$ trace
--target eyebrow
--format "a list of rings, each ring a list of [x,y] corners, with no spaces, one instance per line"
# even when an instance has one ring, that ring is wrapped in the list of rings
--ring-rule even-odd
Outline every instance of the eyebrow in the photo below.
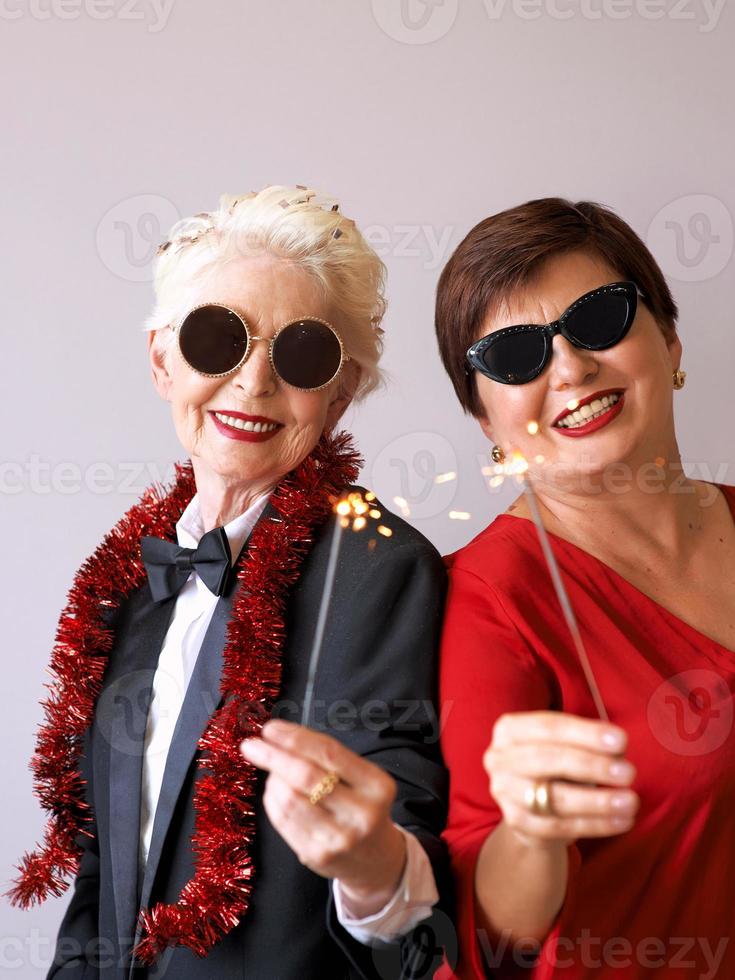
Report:
[[[503,327],[490,331],[492,333],[511,328],[515,326],[533,326],[546,327],[557,323],[581,300],[585,297],[591,294],[612,286],[618,285],[622,282],[632,282],[632,280],[614,280],[611,282],[602,284],[591,288],[580,294],[566,306],[555,320],[538,323],[526,320],[517,319]],[[645,295],[635,283],[637,296],[645,301]]]

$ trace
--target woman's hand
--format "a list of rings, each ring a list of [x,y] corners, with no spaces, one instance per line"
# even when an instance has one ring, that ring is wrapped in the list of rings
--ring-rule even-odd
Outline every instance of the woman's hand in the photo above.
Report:
[[[623,757],[628,738],[623,730],[608,723],[559,712],[532,711],[507,713],[498,718],[494,727],[492,741],[483,758],[483,764],[490,778],[490,792],[502,810],[505,824],[527,845],[554,847],[584,837],[608,836],[623,833],[631,828],[640,802],[638,795],[629,788],[635,776],[635,767]],[[536,780],[551,780],[549,800],[551,814],[533,813],[525,801]]]
[[[249,761],[268,772],[263,801],[271,823],[304,865],[323,877],[339,879],[341,887],[353,906],[359,906],[361,915],[379,911],[392,897],[400,882],[406,861],[405,835],[392,823],[390,812],[396,793],[395,781],[381,769],[348,749],[334,738],[281,719],[268,721],[263,727],[260,738],[248,738],[241,743],[242,754]],[[334,788],[315,803],[310,802],[309,796],[331,771],[340,777]]]

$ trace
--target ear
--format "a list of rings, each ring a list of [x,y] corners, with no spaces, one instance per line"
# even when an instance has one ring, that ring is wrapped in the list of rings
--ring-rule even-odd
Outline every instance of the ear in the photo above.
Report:
[[[325,431],[331,431],[348,408],[353,398],[361,377],[361,370],[357,362],[351,360],[344,366],[342,374],[337,383],[337,387],[329,404],[325,421]]]
[[[681,362],[682,354],[683,350],[680,338],[677,332],[673,331],[670,336],[666,336],[666,341],[670,358],[672,363],[672,370],[675,371],[679,369]]]
[[[495,439],[489,419],[484,415],[480,416],[477,416],[477,420],[482,430],[486,437],[490,442],[495,443]]]
[[[170,391],[172,383],[172,379],[168,364],[166,344],[161,339],[161,333],[169,327],[148,331],[147,345],[152,376],[154,385],[161,398],[170,402]]]

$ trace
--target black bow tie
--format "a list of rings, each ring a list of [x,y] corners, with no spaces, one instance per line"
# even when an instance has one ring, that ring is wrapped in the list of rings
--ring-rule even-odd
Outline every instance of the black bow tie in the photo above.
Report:
[[[203,534],[196,549],[182,547],[171,541],[151,536],[141,537],[141,556],[147,572],[153,600],[160,601],[177,594],[184,585],[192,571],[196,572],[212,593],[218,596],[223,595],[231,565],[231,553],[227,536],[221,525]]]

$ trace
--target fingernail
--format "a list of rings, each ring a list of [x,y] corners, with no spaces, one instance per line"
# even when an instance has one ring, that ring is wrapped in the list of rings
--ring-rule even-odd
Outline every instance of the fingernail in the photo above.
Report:
[[[632,810],[636,799],[628,794],[619,794],[612,797],[611,802],[612,807],[618,810]]]
[[[622,732],[612,729],[607,729],[601,736],[601,741],[605,746],[616,749],[622,749],[624,742],[624,736]]]
[[[632,821],[630,817],[615,816],[610,820],[614,826],[622,828],[630,825]]]
[[[634,767],[629,763],[625,761],[615,761],[609,765],[609,773],[612,778],[631,781],[635,773]]]

